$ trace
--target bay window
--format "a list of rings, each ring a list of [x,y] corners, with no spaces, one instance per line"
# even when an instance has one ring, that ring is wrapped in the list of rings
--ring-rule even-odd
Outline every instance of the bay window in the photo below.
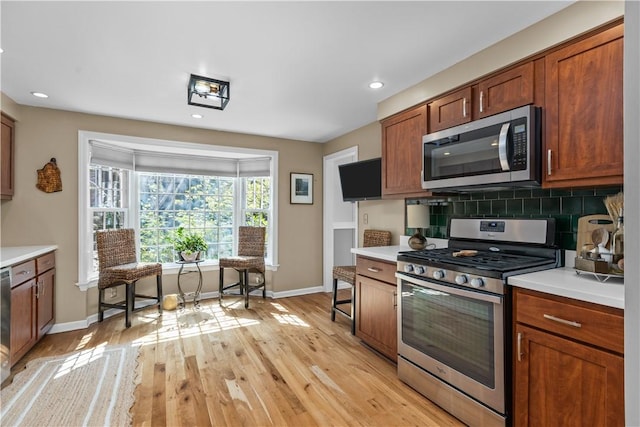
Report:
[[[202,234],[207,242],[206,264],[216,265],[218,258],[234,254],[238,225],[264,226],[267,230],[265,253],[267,265],[275,265],[277,258],[275,236],[275,200],[277,153],[263,150],[234,149],[197,144],[153,140],[91,133],[80,131],[79,143],[79,286],[86,288],[97,278],[97,253],[95,245],[95,234],[97,230],[113,228],[135,228],[137,237],[138,259],[148,262],[160,262],[168,268],[175,262],[176,256],[171,239],[178,226]]]

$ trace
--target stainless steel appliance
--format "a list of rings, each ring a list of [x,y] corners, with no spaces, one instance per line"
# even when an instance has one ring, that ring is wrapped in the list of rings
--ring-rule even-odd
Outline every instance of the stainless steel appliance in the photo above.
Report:
[[[10,330],[11,308],[11,268],[4,268],[0,270],[0,382],[2,382],[10,375]]]
[[[510,410],[507,397],[510,393],[510,292],[505,280],[511,275],[558,267],[562,265],[561,252],[554,244],[555,219],[505,219],[451,218],[449,226],[448,248],[398,253],[397,276],[400,291],[398,325],[398,375],[400,379],[461,420],[469,425],[495,426],[507,426]]]
[[[541,132],[540,107],[526,106],[427,135],[423,136],[423,157],[422,188],[430,190],[447,190],[468,191],[479,188],[536,185],[540,185],[541,173],[540,150]]]

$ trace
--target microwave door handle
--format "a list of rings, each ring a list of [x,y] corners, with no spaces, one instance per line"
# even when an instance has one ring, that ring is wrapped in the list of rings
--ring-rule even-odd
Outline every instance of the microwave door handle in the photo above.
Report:
[[[502,170],[505,171],[509,171],[510,169],[507,154],[507,143],[508,131],[511,123],[506,123],[502,125],[499,137],[499,142],[498,146],[499,150],[499,158]]]

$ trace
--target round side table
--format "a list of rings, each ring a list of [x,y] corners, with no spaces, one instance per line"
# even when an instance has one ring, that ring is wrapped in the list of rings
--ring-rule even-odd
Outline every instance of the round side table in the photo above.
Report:
[[[177,261],[180,266],[177,278],[177,282],[179,293],[179,307],[182,311],[185,307],[186,298],[193,296],[194,308],[199,308],[200,300],[200,295],[203,282],[202,273],[199,264],[205,260],[202,259],[191,261]],[[181,285],[181,277],[190,273],[198,273],[198,283],[195,291],[191,292],[184,292]],[[190,265],[195,265],[196,270],[184,270],[184,267]]]

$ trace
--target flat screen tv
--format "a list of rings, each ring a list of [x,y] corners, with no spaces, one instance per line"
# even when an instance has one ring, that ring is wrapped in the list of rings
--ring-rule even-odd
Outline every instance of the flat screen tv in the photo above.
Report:
[[[382,176],[381,157],[372,159],[339,165],[339,171],[343,200],[352,202],[357,201],[381,199]]]

